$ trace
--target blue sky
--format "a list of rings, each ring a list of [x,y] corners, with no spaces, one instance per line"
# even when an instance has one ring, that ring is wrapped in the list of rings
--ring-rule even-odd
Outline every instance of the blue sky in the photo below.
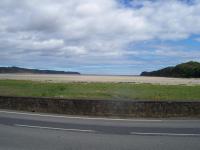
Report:
[[[62,70],[69,71],[77,71],[87,74],[117,74],[126,75],[139,74],[143,71],[149,71],[165,67],[192,60],[200,61],[200,0],[170,0],[166,1],[160,0],[69,0],[42,0],[23,0],[15,1],[1,0],[0,7],[0,66],[17,66],[30,68]]]

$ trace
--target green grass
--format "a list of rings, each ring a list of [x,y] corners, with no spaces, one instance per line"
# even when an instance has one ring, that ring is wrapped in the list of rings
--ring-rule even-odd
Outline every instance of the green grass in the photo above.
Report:
[[[38,82],[28,81],[6,80],[0,80],[0,96],[7,96],[40,97],[55,97],[62,98],[85,99],[91,99],[91,100],[95,99],[118,100],[153,100],[157,101],[164,100],[174,100],[183,101],[187,100],[192,101],[200,101],[200,85],[193,86],[179,85],[161,85],[145,84],[123,83],[50,83]]]

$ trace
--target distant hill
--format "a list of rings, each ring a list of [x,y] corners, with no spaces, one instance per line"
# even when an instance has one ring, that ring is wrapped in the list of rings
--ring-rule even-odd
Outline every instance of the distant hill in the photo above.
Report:
[[[142,71],[141,76],[151,76],[168,77],[175,77],[192,78],[200,78],[200,63],[198,62],[191,61],[189,62],[183,63],[178,65],[174,67],[168,67],[160,70],[149,72],[143,72]]]
[[[25,73],[40,74],[77,74],[77,75],[81,73],[78,72],[68,72],[62,71],[46,70],[30,69],[25,68],[13,67],[0,67],[0,73]]]

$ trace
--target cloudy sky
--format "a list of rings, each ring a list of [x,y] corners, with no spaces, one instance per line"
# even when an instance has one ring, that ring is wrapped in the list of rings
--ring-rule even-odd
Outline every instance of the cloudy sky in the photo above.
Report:
[[[80,71],[81,73],[92,74],[138,74],[142,71],[148,71],[191,60],[200,61],[200,0],[0,0],[0,66],[17,66],[30,68],[63,70],[70,71]]]

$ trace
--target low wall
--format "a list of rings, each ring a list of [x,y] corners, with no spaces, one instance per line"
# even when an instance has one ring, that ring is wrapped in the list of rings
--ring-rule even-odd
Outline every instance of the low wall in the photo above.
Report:
[[[196,117],[200,118],[200,102],[170,102],[164,101],[166,102],[143,101],[122,101],[100,100],[74,100],[66,99],[44,98],[35,98],[27,97],[29,98],[21,97],[10,97],[0,96],[0,109],[20,110],[24,111],[37,112],[43,112],[63,114],[72,115],[77,115],[100,116],[124,117]]]

